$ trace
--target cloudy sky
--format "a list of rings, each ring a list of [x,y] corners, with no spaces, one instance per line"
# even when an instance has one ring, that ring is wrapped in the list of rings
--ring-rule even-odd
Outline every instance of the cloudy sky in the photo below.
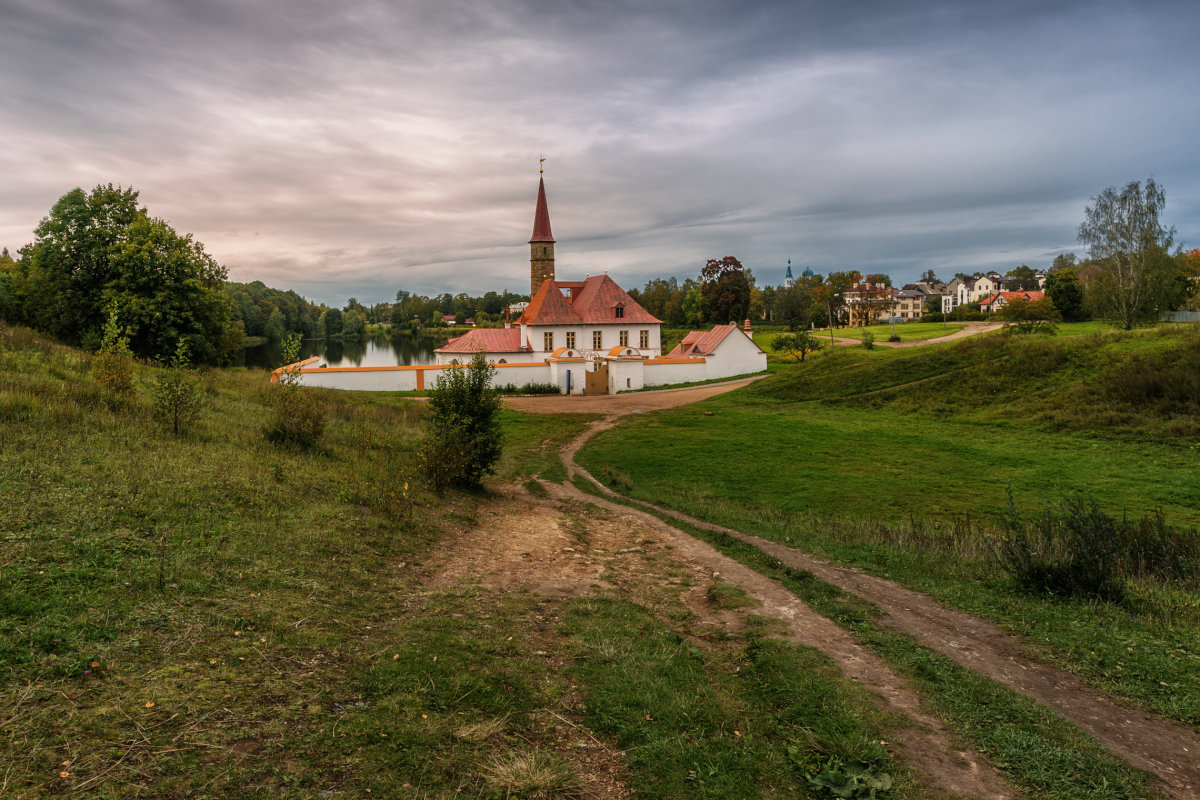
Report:
[[[779,284],[788,258],[798,268],[886,271],[902,284],[929,267],[941,273],[1048,263],[1056,253],[1074,249],[1084,206],[1103,188],[1153,176],[1167,191],[1166,220],[1191,247],[1200,244],[1199,4],[1192,2],[835,1],[415,0],[0,0],[0,245],[16,250],[62,193],[104,182],[135,187],[151,213],[196,236],[238,281],[260,280],[329,303],[386,301],[400,288],[423,293],[528,289],[528,252],[539,159],[543,155],[560,278],[606,269],[627,288],[656,276],[694,276],[707,258],[737,255],[764,284]]]

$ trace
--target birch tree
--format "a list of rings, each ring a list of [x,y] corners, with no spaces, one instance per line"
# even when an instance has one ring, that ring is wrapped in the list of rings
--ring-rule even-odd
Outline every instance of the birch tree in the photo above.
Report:
[[[1144,190],[1139,181],[1131,182],[1122,191],[1110,186],[1093,199],[1093,204],[1085,208],[1085,219],[1078,231],[1078,240],[1089,245],[1092,263],[1088,283],[1090,304],[1096,315],[1116,321],[1127,331],[1140,322],[1154,321],[1169,301],[1174,263],[1168,252],[1174,237],[1175,228],[1165,229],[1158,219],[1165,205],[1165,193],[1152,178],[1146,181]]]

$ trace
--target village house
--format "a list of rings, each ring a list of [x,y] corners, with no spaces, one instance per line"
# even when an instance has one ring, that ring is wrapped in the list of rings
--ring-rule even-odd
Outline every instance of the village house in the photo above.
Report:
[[[1002,310],[1007,303],[1018,298],[1033,302],[1044,298],[1044,291],[1000,291],[980,302],[980,310],[986,313]]]
[[[863,281],[846,291],[845,297],[850,326],[867,325],[893,320],[906,322],[918,320],[924,315],[925,295],[918,289],[906,289],[898,290],[885,284]]]

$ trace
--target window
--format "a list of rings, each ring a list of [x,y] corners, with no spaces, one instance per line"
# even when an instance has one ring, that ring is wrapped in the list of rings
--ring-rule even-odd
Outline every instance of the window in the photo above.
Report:
[[[619,345],[623,347],[628,346],[628,340],[629,338],[627,330],[623,330],[619,332]]]
[[[592,347],[597,350],[602,349],[602,331],[598,330],[594,330],[592,336]]]
[[[640,330],[640,334],[639,338],[640,342],[639,347],[643,349],[649,348],[649,330]]]
[[[544,335],[544,351],[551,351],[554,349],[553,338],[553,332],[545,332]]]
[[[617,305],[615,308],[615,318],[624,318],[624,307],[621,305]]]
[[[576,333],[573,331],[569,331],[565,333],[566,339],[566,348],[575,348],[576,344]]]

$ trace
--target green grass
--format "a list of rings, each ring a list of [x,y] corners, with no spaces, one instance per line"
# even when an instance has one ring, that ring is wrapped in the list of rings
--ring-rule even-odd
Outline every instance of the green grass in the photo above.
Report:
[[[327,402],[328,426],[319,449],[309,453],[270,447],[261,436],[272,388],[264,371],[210,370],[201,374],[205,408],[196,428],[175,438],[154,421],[147,400],[152,371],[138,366],[132,398],[115,398],[93,381],[90,355],[51,343],[27,330],[0,325],[0,418],[6,442],[0,453],[0,686],[4,794],[12,796],[46,796],[72,790],[116,797],[117,787],[141,786],[144,795],[162,797],[226,796],[232,792],[307,797],[321,791],[363,786],[357,757],[323,755],[342,720],[346,686],[370,664],[379,633],[387,628],[403,570],[396,565],[419,560],[442,526],[470,521],[473,497],[458,495],[439,498],[423,491],[411,457],[419,436],[421,405],[382,394],[315,392]],[[507,450],[499,472],[505,481],[561,466],[553,455],[562,440],[576,434],[580,420],[506,414]]]
[[[426,563],[441,536],[485,525],[487,496],[426,493],[411,458],[420,433],[421,404],[385,394],[314,392],[327,403],[328,427],[314,452],[276,449],[261,437],[272,389],[264,371],[214,370],[203,373],[205,407],[197,427],[177,439],[154,423],[145,397],[153,371],[138,365],[132,398],[116,399],[93,381],[90,355],[56,345],[23,329],[0,326],[0,414],[6,441],[0,452],[0,709],[0,794],[19,798],[63,795],[182,797],[461,796],[494,798],[575,795],[590,759],[607,759],[620,779],[659,797],[800,795],[807,771],[858,754],[899,779],[899,796],[922,796],[878,744],[891,728],[866,695],[813,650],[704,625],[679,600],[685,581],[666,591],[637,573],[610,572],[621,593],[552,604],[526,593],[491,591],[472,580],[438,586],[439,566]],[[541,487],[530,477],[565,478],[556,451],[588,422],[578,417],[503,412],[506,446],[496,479]],[[580,547],[589,547],[591,512],[566,512],[566,526]],[[690,714],[697,741],[686,742],[670,727],[643,719],[660,713],[673,722]],[[713,607],[740,605],[733,589],[720,591]],[[651,751],[673,760],[669,777]],[[691,695],[664,690],[692,683]]]
[[[1040,656],[1078,673],[1105,691],[1193,725],[1200,723],[1200,593],[1193,583],[1145,582],[1130,586],[1131,599],[1124,605],[1032,597],[1015,592],[990,557],[983,533],[998,526],[1010,484],[1018,508],[1033,513],[1075,491],[1089,491],[1109,513],[1139,516],[1162,508],[1171,524],[1200,524],[1200,485],[1194,478],[1200,443],[1195,421],[1199,392],[1187,396],[1200,371],[1196,327],[1175,326],[1142,332],[1027,340],[1001,336],[878,356],[840,351],[700,405],[631,418],[597,437],[580,453],[579,461],[613,489],[886,575],[1026,635]]]
[[[944,328],[942,323],[924,322],[910,322],[902,324],[898,322],[894,328],[894,333],[903,341],[922,341],[949,335],[963,329],[964,325],[960,323],[947,322]],[[864,332],[870,332],[874,337],[876,342],[887,342],[893,334],[892,324],[876,324],[872,326],[834,329],[834,338],[844,338],[861,339]],[[812,332],[814,336],[828,340],[829,333],[828,328]]]
[[[881,742],[888,733],[887,717],[874,709],[868,692],[841,678],[835,666],[814,650],[752,634],[744,641],[700,643],[681,636],[642,606],[612,597],[573,602],[563,628],[577,657],[569,673],[581,681],[590,726],[612,737],[627,754],[632,788],[643,798],[708,798],[796,796],[804,791],[807,774],[817,772],[833,758],[856,759],[872,764],[875,770],[906,779]]]
[[[1033,701],[914,642],[911,638],[888,630],[878,624],[880,613],[874,606],[802,571],[787,567],[755,547],[725,534],[690,526],[659,514],[670,523],[709,543],[727,555],[777,581],[815,610],[847,629],[914,683],[931,710],[938,714],[959,737],[984,755],[1013,785],[1036,797],[1069,800],[1080,797],[1137,798],[1160,798],[1146,774],[1123,763],[1085,733]],[[581,488],[595,492],[586,482]]]

